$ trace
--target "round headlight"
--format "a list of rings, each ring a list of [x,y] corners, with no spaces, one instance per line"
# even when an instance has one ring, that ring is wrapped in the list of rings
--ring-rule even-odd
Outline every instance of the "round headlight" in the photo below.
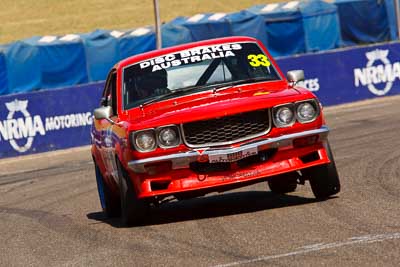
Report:
[[[274,113],[274,121],[277,127],[286,127],[292,125],[294,122],[295,117],[294,114],[293,110],[288,106],[283,106],[277,108]]]
[[[308,102],[304,102],[306,103],[302,103],[297,106],[297,117],[299,121],[300,122],[304,123],[305,122],[309,122],[313,121],[316,117],[317,115],[317,111],[315,107],[312,103]]]
[[[179,132],[177,127],[173,126],[169,126],[171,127],[167,127],[161,128],[158,132],[158,137],[159,145],[165,147],[171,147],[178,146],[180,142]]]
[[[140,151],[144,152],[148,152],[154,150],[156,147],[156,143],[155,134],[153,130],[147,130],[145,131],[138,132],[135,134],[134,143],[136,148]]]

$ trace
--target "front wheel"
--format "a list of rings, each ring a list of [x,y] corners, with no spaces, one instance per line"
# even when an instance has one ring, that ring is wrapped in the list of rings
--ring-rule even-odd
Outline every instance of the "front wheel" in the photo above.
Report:
[[[121,222],[123,226],[127,226],[136,225],[144,222],[145,220],[146,214],[148,210],[148,205],[142,200],[137,198],[134,188],[128,173],[123,167],[121,163],[117,159],[117,164],[119,180],[120,189],[121,209]]]
[[[313,167],[307,169],[302,171],[303,175],[304,176],[309,179],[312,191],[314,195],[317,199],[325,199],[339,192],[341,187],[340,182],[335,163],[332,152],[330,146],[328,142],[324,144],[329,160],[330,158],[330,163]]]
[[[298,174],[296,173],[287,173],[279,175],[269,178],[268,183],[270,190],[275,193],[279,194],[283,194],[293,192],[296,190],[297,186],[297,182]]]
[[[112,194],[109,188],[109,187],[104,181],[103,175],[102,175],[100,170],[96,163],[94,163],[97,186],[100,202],[101,205],[104,213],[108,218],[116,217],[120,215],[120,207],[118,198]]]

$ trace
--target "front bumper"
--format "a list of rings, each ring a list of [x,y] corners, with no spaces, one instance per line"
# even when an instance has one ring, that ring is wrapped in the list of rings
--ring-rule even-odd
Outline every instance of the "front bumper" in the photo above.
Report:
[[[209,158],[215,158],[219,156],[223,157],[228,154],[233,154],[251,150],[255,150],[259,151],[276,148],[276,149],[280,149],[288,147],[293,147],[293,141],[297,139],[314,136],[318,136],[318,142],[323,142],[327,140],[329,129],[327,126],[322,126],[321,128],[317,129],[300,132],[262,140],[256,142],[248,143],[238,147],[230,148],[224,148],[200,150],[196,150],[180,153],[171,154],[163,156],[130,161],[128,165],[131,170],[139,174],[146,173],[146,165],[148,165],[165,162],[170,162],[173,170],[189,168],[191,162],[202,161]]]

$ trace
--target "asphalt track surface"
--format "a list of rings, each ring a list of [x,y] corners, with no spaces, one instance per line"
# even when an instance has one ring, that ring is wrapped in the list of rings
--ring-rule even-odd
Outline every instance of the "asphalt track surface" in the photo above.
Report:
[[[342,184],[342,191],[338,196],[322,202],[315,201],[308,184],[299,187],[297,192],[282,196],[271,193],[265,182],[233,191],[180,202],[171,202],[153,210],[146,226],[121,228],[118,219],[107,220],[101,212],[97,194],[93,167],[88,147],[0,161],[0,266],[122,266],[322,266],[400,266],[400,97],[388,97],[375,100],[340,106],[325,109],[328,124],[331,128],[330,138]]]

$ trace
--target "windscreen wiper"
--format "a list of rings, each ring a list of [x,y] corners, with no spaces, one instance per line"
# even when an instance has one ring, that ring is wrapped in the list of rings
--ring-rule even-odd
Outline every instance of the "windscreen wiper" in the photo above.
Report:
[[[187,87],[179,89],[170,92],[166,94],[160,95],[149,100],[145,102],[140,105],[140,108],[142,108],[145,106],[155,102],[159,101],[163,99],[165,99],[171,96],[178,95],[185,92],[193,90],[196,87]]]
[[[257,77],[252,77],[254,78],[249,78],[238,80],[233,81],[226,83],[220,84],[215,86],[213,92],[214,94],[224,88],[225,89],[231,88],[233,86],[243,84],[251,83],[255,82],[268,81],[275,80],[275,78]]]

